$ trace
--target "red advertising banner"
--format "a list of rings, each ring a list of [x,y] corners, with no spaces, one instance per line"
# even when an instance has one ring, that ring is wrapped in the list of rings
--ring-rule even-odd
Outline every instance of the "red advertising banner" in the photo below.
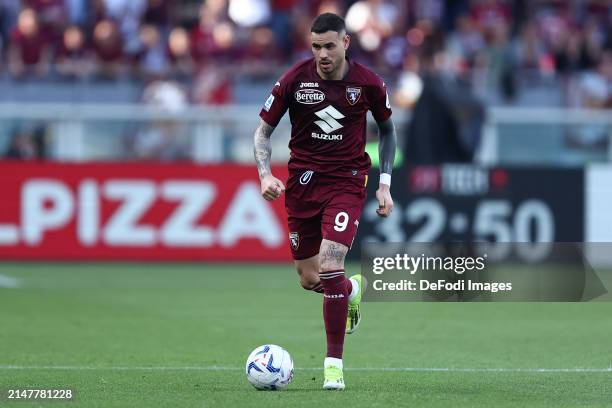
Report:
[[[77,164],[0,162],[0,260],[118,260],[211,261],[276,261],[291,260],[283,198],[272,203],[262,199],[256,171],[253,166],[138,163],[113,163]],[[280,167],[273,170],[282,181],[287,178],[287,168]]]

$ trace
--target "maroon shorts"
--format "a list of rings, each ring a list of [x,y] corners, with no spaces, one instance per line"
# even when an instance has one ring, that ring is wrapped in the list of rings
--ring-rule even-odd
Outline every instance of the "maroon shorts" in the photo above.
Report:
[[[285,205],[288,216],[289,237],[292,254],[295,260],[306,259],[319,253],[321,241],[325,239],[340,243],[350,248],[357,231],[360,218],[366,197],[367,174],[360,173],[356,174],[348,173],[346,177],[326,176],[306,170],[301,172],[291,172],[286,187]]]

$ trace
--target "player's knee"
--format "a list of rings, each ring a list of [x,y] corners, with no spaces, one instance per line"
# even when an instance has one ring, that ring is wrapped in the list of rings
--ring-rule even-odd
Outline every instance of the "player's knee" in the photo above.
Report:
[[[318,287],[320,281],[318,275],[318,271],[312,268],[304,267],[297,267],[297,271],[300,277],[300,283],[302,287],[306,290],[313,290]]]
[[[320,283],[320,281],[318,280],[311,280],[301,279],[300,283],[303,288],[308,291],[311,291],[319,287]]]

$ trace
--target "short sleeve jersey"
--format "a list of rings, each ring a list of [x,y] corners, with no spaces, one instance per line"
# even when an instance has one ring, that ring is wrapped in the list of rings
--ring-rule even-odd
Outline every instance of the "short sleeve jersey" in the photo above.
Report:
[[[370,159],[365,151],[366,137],[366,118],[368,109],[372,112],[374,118],[378,123],[387,120],[392,113],[384,82],[373,72],[359,63],[347,59],[350,69],[342,80],[323,80],[317,73],[315,60],[312,58],[294,65],[278,80],[260,112],[260,117],[268,124],[275,127],[288,109],[292,128],[291,129],[289,171],[309,170],[328,175],[335,175],[350,171],[366,172],[370,167]]]

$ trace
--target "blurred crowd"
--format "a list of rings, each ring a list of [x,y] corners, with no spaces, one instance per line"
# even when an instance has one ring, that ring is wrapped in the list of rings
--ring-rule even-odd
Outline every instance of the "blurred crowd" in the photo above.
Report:
[[[382,73],[392,76],[417,69],[423,47],[435,47],[439,64],[458,75],[483,74],[503,83],[506,93],[512,93],[512,74],[520,69],[530,76],[570,75],[578,71],[597,70],[610,47],[612,4],[606,0],[262,0],[0,0],[0,66],[14,78],[47,77],[112,79],[124,76],[149,80],[159,78],[193,78],[221,68],[221,74],[274,75],[278,69],[310,54],[309,29],[313,16],[328,10],[345,16],[349,31],[354,34],[351,53]],[[213,100],[223,100],[227,95],[212,95]]]
[[[160,0],[0,0],[0,77],[13,81],[89,81],[128,80],[141,81],[146,85],[142,101],[173,109],[190,103],[221,104],[236,102],[232,87],[237,79],[271,81],[296,60],[310,56],[310,28],[313,17],[325,11],[343,15],[352,39],[349,55],[371,67],[388,81],[395,107],[410,109],[414,107],[427,83],[428,75],[434,72],[442,90],[452,89],[446,79],[462,83],[455,87],[458,98],[470,92],[481,95],[494,90],[502,103],[513,104],[521,90],[548,84],[561,89],[566,105],[593,108],[612,108],[612,3],[608,0]],[[154,131],[156,139],[165,140],[166,127]],[[146,150],[147,143],[135,141],[133,151]],[[14,148],[19,151],[18,137]]]

